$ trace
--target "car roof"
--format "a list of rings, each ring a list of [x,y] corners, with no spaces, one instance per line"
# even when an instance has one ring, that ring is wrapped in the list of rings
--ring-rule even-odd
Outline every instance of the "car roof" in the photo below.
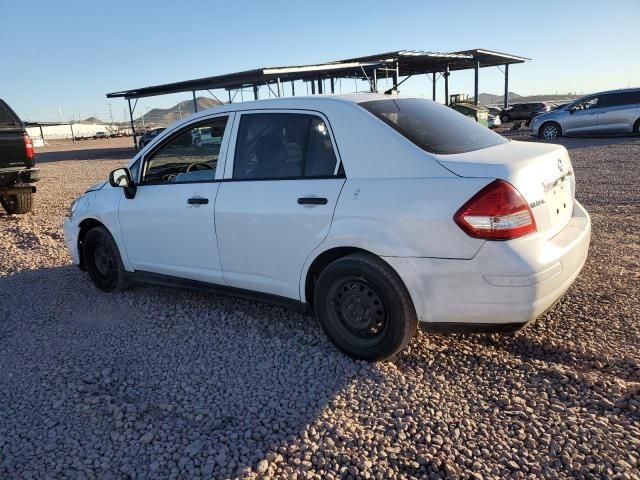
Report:
[[[327,105],[334,104],[356,104],[374,100],[385,100],[403,98],[417,98],[419,97],[378,94],[374,93],[357,93],[353,94],[326,94],[275,98],[246,101],[233,104],[224,104],[203,110],[199,111],[190,118],[195,118],[209,114],[216,111],[225,112],[231,112],[258,109],[286,109],[290,108],[311,109],[318,108],[323,104]]]

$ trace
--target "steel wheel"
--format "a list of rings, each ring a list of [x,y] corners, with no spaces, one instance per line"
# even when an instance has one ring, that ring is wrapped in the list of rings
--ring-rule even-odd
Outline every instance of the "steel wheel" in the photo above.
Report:
[[[332,322],[347,336],[353,341],[362,346],[372,346],[380,341],[388,325],[388,310],[380,295],[366,280],[356,277],[348,277],[335,282],[331,287],[329,293],[331,304],[330,314]]]
[[[559,135],[558,127],[556,125],[552,124],[548,124],[543,127],[542,133],[542,137],[545,139],[553,139],[558,137]]]
[[[107,281],[111,280],[116,270],[116,268],[113,253],[104,240],[101,239],[95,243],[93,254],[93,258],[97,273],[101,276],[103,280]]]

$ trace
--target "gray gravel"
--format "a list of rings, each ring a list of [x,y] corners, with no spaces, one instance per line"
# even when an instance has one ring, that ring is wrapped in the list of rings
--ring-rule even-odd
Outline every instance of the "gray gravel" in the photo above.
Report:
[[[335,350],[312,319],[271,306],[191,292],[140,286],[119,294],[102,294],[69,261],[64,245],[60,223],[72,199],[128,157],[130,138],[83,143],[74,147],[48,147],[38,155],[43,174],[32,215],[0,218],[0,478],[381,478],[640,478],[640,244],[640,188],[638,184],[640,138],[561,139],[570,149],[578,180],[578,195],[592,214],[594,229],[591,254],[583,273],[558,306],[522,332],[509,336],[419,334],[398,362],[378,365],[352,361]]]

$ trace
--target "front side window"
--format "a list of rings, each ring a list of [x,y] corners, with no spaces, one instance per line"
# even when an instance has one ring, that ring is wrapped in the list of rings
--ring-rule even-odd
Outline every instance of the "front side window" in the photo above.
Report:
[[[178,133],[167,142],[163,144],[146,159],[143,171],[142,184],[182,183],[214,180],[222,141],[227,124],[228,117],[218,117]]]
[[[319,117],[306,114],[279,113],[242,114],[238,132],[234,162],[233,178],[242,180],[253,179],[275,179],[330,176],[334,174],[337,161],[327,124]]]
[[[358,104],[427,152],[435,154],[452,154],[463,153],[482,149],[506,143],[506,139],[474,121],[450,108],[428,100],[407,98],[368,101]]]
[[[599,97],[590,97],[574,104],[573,107],[577,110],[585,110],[597,108],[600,106],[599,103]]]

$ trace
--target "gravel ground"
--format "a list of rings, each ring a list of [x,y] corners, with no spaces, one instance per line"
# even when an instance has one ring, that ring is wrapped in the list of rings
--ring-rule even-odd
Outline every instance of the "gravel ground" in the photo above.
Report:
[[[376,364],[351,361],[333,348],[312,319],[271,306],[185,291],[140,286],[119,294],[102,294],[90,284],[88,276],[70,265],[60,224],[72,199],[130,156],[130,138],[44,148],[38,152],[42,176],[32,215],[0,218],[0,478],[219,478],[223,477],[354,478],[640,478],[640,244],[640,188],[637,183],[640,138],[560,139],[570,149],[578,181],[578,196],[592,214],[594,231],[590,257],[581,276],[556,307],[524,331],[508,336],[419,334],[396,363]]]

